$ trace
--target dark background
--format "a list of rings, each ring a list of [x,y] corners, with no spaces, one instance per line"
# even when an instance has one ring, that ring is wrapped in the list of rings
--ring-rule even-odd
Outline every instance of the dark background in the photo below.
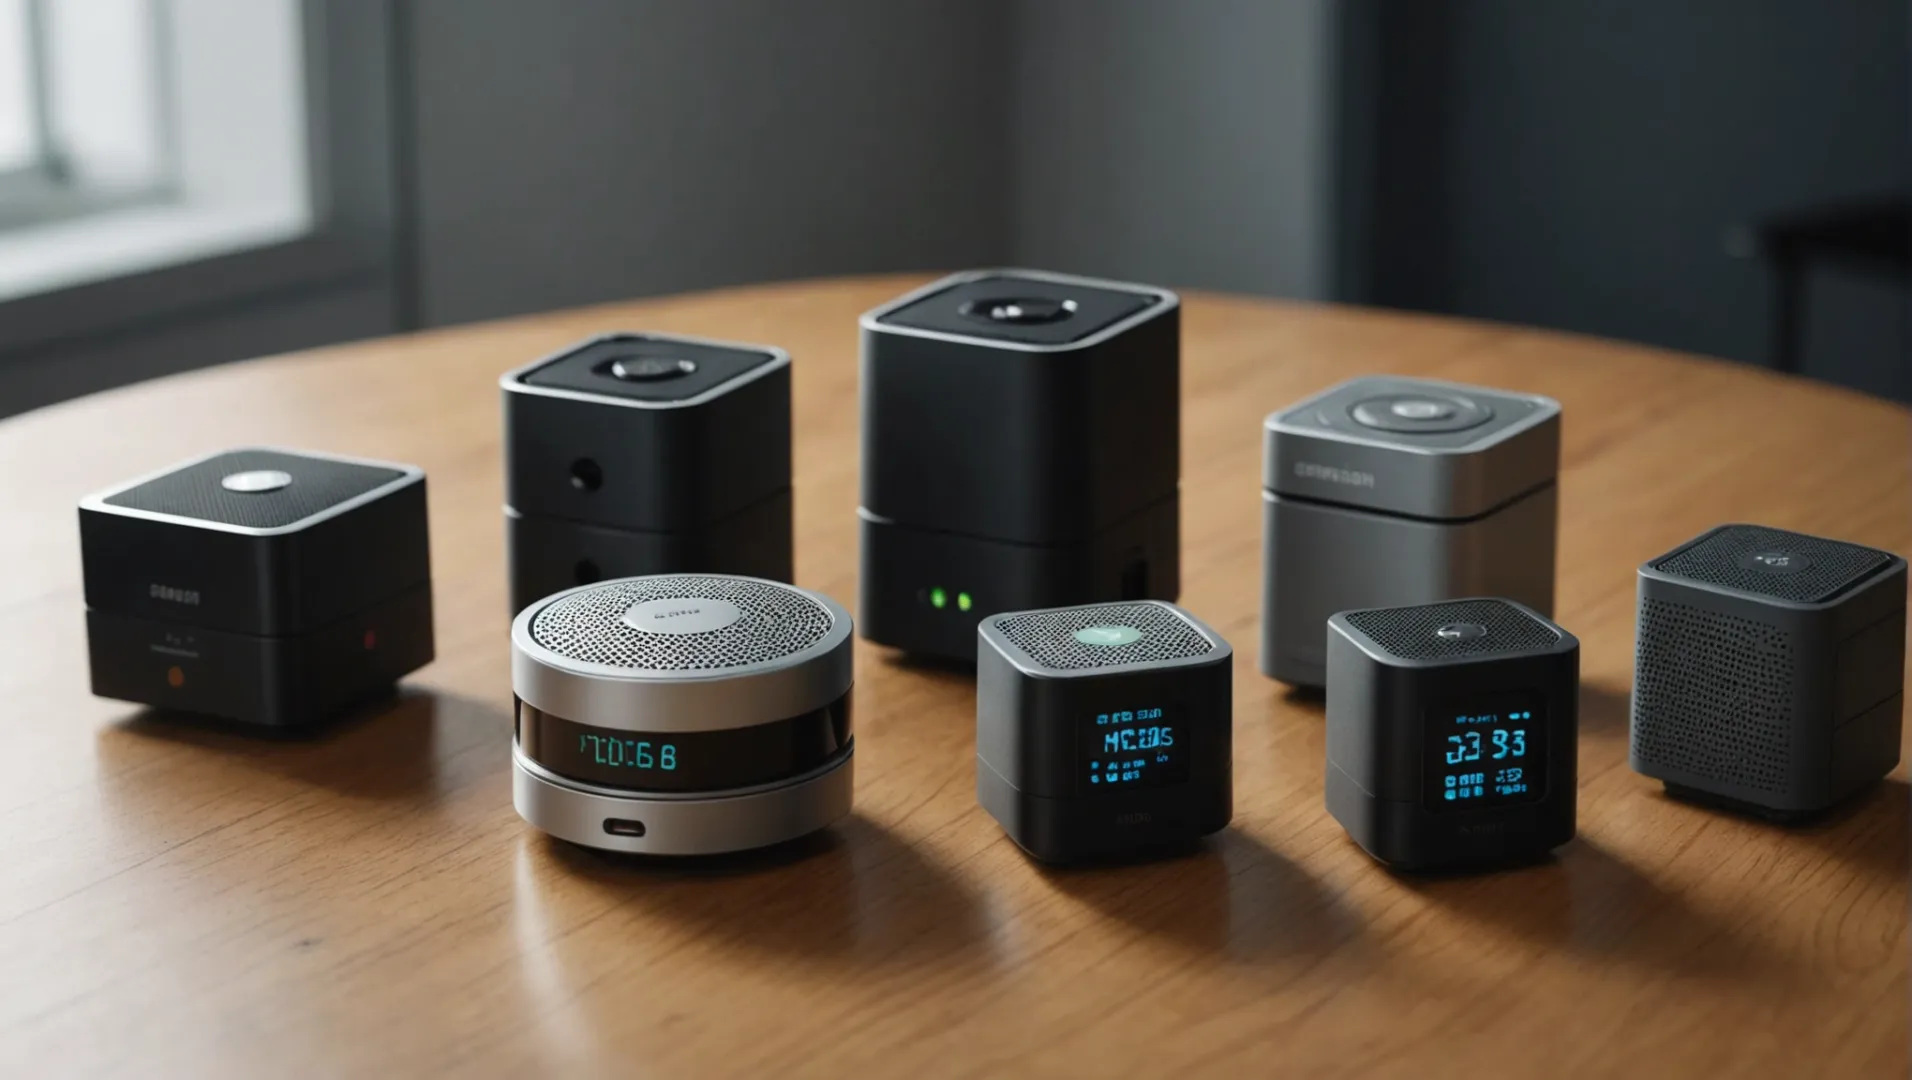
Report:
[[[1349,0],[702,0],[307,0],[324,51],[310,59],[323,115],[312,136],[329,199],[318,246],[221,260],[0,304],[0,416],[159,373],[317,344],[587,303],[757,281],[864,272],[1014,264],[1261,295],[1380,304],[1568,329],[1770,365],[1780,354],[1773,227],[1795,217],[1883,206],[1887,227],[1865,230],[1873,255],[1815,257],[1798,271],[1798,369],[1873,393],[1909,397],[1905,231],[1889,214],[1905,202],[1909,170],[1908,5],[1896,0]]]

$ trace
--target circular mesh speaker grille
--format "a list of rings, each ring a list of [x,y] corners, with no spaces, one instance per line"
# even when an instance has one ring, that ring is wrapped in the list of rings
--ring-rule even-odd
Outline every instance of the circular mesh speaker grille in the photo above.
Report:
[[[1172,608],[1158,605],[1128,603],[1032,612],[997,618],[994,624],[1005,639],[1038,665],[1057,670],[1083,670],[1191,658],[1213,652],[1216,646]],[[1131,643],[1115,646],[1086,645],[1075,638],[1075,632],[1089,626],[1129,626],[1141,631],[1143,636]]]
[[[1411,607],[1357,611],[1346,616],[1346,621],[1392,655],[1408,660],[1429,660],[1468,656],[1539,651],[1554,647],[1561,635],[1550,625],[1505,602],[1489,599],[1451,602]],[[1473,623],[1488,630],[1484,636],[1448,639],[1436,635],[1437,628],[1457,623]]]
[[[1721,529],[1691,546],[1656,560],[1651,565],[1662,572],[1696,581],[1801,603],[1816,603],[1826,601],[1890,562],[1889,554],[1858,545],[1760,526],[1733,526]],[[1804,570],[1789,574],[1765,572],[1739,565],[1742,556],[1777,551],[1805,557],[1809,564]]]
[[[1778,795],[1791,791],[1792,716],[1795,652],[1790,634],[1766,623],[1649,598],[1640,605],[1631,729],[1632,754],[1640,763],[1676,769],[1694,776]]]
[[[773,661],[802,652],[821,641],[833,627],[833,614],[802,591],[754,580],[688,575],[664,575],[613,581],[575,592],[546,606],[534,616],[528,629],[533,640],[559,657],[576,662],[647,671],[671,672],[734,668]],[[721,599],[737,606],[743,614],[736,622],[716,630],[681,634],[647,633],[624,624],[623,615],[637,603],[663,599]]]

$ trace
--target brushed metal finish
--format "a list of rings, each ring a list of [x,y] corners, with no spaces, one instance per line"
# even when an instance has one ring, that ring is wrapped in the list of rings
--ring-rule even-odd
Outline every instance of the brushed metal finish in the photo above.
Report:
[[[512,681],[516,696],[539,709],[581,723],[616,729],[654,731],[698,731],[728,729],[775,721],[821,708],[848,693],[853,683],[853,622],[848,612],[830,596],[778,582],[761,582],[767,586],[801,592],[828,609],[833,623],[823,638],[809,648],[773,661],[706,671],[658,673],[564,659],[535,641],[529,627],[538,612],[562,597],[608,584],[601,582],[553,595],[519,613],[512,623]],[[704,577],[739,577],[735,575],[700,574]]]
[[[1348,381],[1269,416],[1264,421],[1264,488],[1279,493],[1423,518],[1454,519],[1485,514],[1556,479],[1560,449],[1560,405],[1551,398],[1424,379],[1372,377]],[[1433,391],[1476,400],[1507,419],[1480,427],[1477,437],[1467,432],[1421,436],[1370,429],[1347,430],[1322,423],[1312,412],[1327,402],[1343,402],[1357,390],[1363,395]]]
[[[1264,580],[1260,670],[1281,681],[1300,686],[1325,686],[1328,617],[1343,610],[1414,605],[1472,596],[1494,596],[1516,600],[1551,618],[1553,610],[1558,488],[1550,485],[1488,516],[1462,522],[1434,522],[1291,499],[1264,492]]]
[[[560,780],[527,759],[513,744],[513,802],[518,813],[527,823],[559,839],[600,850],[657,855],[717,854],[765,847],[820,830],[848,815],[852,806],[854,747],[847,748],[841,757],[802,777],[767,788],[697,797],[637,795]],[[645,828],[644,836],[616,835],[604,830],[608,818],[639,821]]]

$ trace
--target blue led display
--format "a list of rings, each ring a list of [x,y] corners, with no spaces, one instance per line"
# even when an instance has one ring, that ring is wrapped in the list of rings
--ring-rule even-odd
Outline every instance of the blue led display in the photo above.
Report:
[[[1186,781],[1189,772],[1186,728],[1172,717],[1173,710],[1165,706],[1148,707],[1100,712],[1084,717],[1080,727],[1079,750],[1083,768],[1082,790],[1087,793],[1159,786]]]
[[[1428,717],[1424,755],[1424,804],[1434,810],[1459,810],[1533,801],[1541,797],[1545,789],[1544,712],[1530,694],[1504,695],[1433,710]]]
[[[658,769],[669,771],[677,769],[677,749],[675,744],[592,734],[580,734],[578,753],[596,765],[643,770]]]

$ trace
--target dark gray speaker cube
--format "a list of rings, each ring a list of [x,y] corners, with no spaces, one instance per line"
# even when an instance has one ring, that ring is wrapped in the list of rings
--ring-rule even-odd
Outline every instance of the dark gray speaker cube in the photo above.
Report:
[[[1351,380],[1267,417],[1264,427],[1264,584],[1261,671],[1276,679],[1301,686],[1321,686],[1325,678],[1326,620],[1336,611],[1434,602],[1462,596],[1504,596],[1551,615],[1554,596],[1560,406],[1550,398],[1423,379],[1375,375]]]
[[[1341,612],[1328,619],[1326,808],[1358,844],[1388,866],[1414,871],[1474,867],[1535,859],[1573,838],[1576,820],[1579,645],[1575,637],[1525,605],[1498,598],[1480,598],[1409,607]]]
[[[1673,795],[1780,819],[1804,818],[1838,803],[1892,770],[1899,760],[1902,725],[1907,576],[1905,560],[1890,552],[1756,525],[1731,524],[1718,527],[1643,565],[1638,572],[1638,615],[1630,751],[1632,768],[1663,783]]]
[[[413,466],[270,448],[245,448],[214,454],[88,497],[79,506],[92,690],[101,696],[276,728],[313,725],[367,699],[387,693],[400,678],[433,660],[434,648],[425,475]]]
[[[1179,303],[1173,292],[1146,286],[1022,270],[982,270],[952,275],[867,313],[862,317],[859,631],[871,641],[921,654],[974,660],[976,620],[992,613],[1121,599],[1175,599],[1179,590]]]
[[[977,789],[980,803],[1022,848],[1041,859],[1058,862],[1127,854],[1186,843],[1224,828],[1232,816],[1232,650],[1226,641],[1187,612],[1169,603],[1147,602],[1091,605],[1001,614],[984,619],[978,628]]]
[[[793,576],[789,357],[780,349],[654,333],[618,333],[599,336],[503,375],[507,543],[513,611],[549,594],[602,579],[677,572],[727,573],[788,582]]]

